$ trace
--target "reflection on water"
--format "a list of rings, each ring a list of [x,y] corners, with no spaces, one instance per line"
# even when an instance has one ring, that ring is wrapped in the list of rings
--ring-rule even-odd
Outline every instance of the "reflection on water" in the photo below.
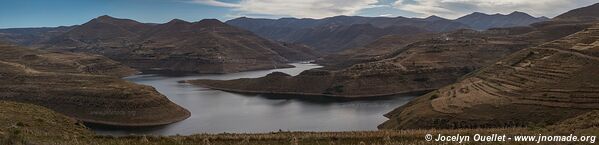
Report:
[[[155,87],[158,91],[177,104],[191,111],[191,117],[183,121],[173,124],[164,126],[130,129],[112,129],[97,127],[91,128],[99,134],[112,135],[146,134],[153,135],[186,135],[202,133],[250,133],[269,132],[282,130],[287,131],[344,131],[367,130],[376,130],[376,126],[387,119],[381,115],[409,101],[412,97],[381,98],[374,100],[363,100],[353,101],[329,99],[285,99],[281,96],[270,96],[239,94],[209,89],[178,82],[182,80],[205,79],[215,79],[222,80],[242,78],[252,78],[261,77],[275,71],[280,71],[294,76],[304,70],[321,67],[314,64],[294,63],[295,68],[245,72],[228,74],[192,75],[185,76],[139,75],[125,78],[130,81]]]

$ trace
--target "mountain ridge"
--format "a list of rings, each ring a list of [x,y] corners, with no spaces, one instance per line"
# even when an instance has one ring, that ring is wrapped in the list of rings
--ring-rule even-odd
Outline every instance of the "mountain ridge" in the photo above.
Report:
[[[515,11],[507,15],[501,14],[495,14],[491,15],[483,13],[477,12],[472,13],[468,15],[463,16],[459,18],[455,19],[455,21],[465,24],[477,29],[481,30],[485,30],[491,28],[515,27],[516,26],[527,26],[534,23],[550,20],[545,17],[534,17],[526,13]]]
[[[597,3],[592,5],[581,8],[575,9],[562,14],[555,17],[554,19],[561,20],[580,21],[594,21],[599,20],[599,3]]]
[[[351,16],[336,16],[320,19],[302,19],[292,18],[270,19],[255,19],[244,17],[230,20],[225,23],[251,31],[263,37],[278,41],[296,43],[302,43],[316,48],[317,50],[332,53],[341,51],[348,48],[363,46],[385,35],[393,34],[400,35],[411,35],[410,31],[384,32],[376,33],[366,37],[355,34],[351,35],[346,35],[342,38],[337,38],[333,35],[329,35],[330,32],[341,33],[349,33],[345,31],[356,31],[348,29],[354,25],[362,25],[369,24],[374,27],[364,30],[364,32],[375,32],[379,29],[384,29],[393,27],[397,28],[402,27],[413,32],[417,29],[421,33],[456,30],[467,27],[463,24],[450,21],[425,21],[427,20],[399,17],[392,18],[386,17],[373,17]],[[319,40],[329,40],[332,42],[322,42]],[[349,46],[347,42],[350,42]]]
[[[43,49],[94,53],[103,55],[143,71],[173,71],[207,73],[226,73],[251,70],[290,67],[286,63],[290,61],[309,60],[318,57],[304,51],[310,50],[294,50],[277,43],[256,36],[251,32],[233,27],[214,19],[208,19],[195,22],[191,22],[175,19],[163,24],[150,25],[132,20],[113,18],[109,16],[101,16],[72,29],[41,44]]]

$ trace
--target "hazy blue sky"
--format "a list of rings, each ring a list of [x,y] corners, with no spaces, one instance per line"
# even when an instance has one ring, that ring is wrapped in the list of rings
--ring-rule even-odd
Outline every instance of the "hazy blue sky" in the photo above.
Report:
[[[175,18],[191,21],[196,21],[207,18],[216,18],[224,21],[241,16],[271,18],[290,17],[313,18],[320,18],[341,15],[382,16],[394,17],[398,16],[413,17],[424,17],[432,15],[436,15],[448,18],[454,18],[477,11],[487,13],[501,13],[506,14],[516,10],[528,13],[534,16],[545,16],[552,17],[571,9],[589,5],[598,2],[597,0],[0,0],[0,28],[59,26],[81,24],[101,15],[109,15],[115,17],[133,19],[142,22],[163,23]]]

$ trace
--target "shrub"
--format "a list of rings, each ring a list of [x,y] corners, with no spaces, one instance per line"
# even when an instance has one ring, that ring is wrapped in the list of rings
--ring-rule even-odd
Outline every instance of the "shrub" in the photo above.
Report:
[[[436,94],[431,95],[430,100],[433,100],[439,97],[439,95],[435,93]]]

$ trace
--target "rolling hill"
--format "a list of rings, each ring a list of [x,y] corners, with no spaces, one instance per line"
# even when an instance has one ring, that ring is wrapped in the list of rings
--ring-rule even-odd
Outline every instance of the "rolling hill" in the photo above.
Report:
[[[137,72],[121,64],[101,56],[71,53],[56,53],[21,47],[9,44],[0,43],[0,50],[4,53],[0,54],[0,100],[27,103],[43,106],[66,115],[70,117],[90,123],[121,126],[148,126],[168,124],[183,120],[191,115],[188,111],[172,102],[151,87],[136,84],[122,80],[120,77],[130,75]]]

